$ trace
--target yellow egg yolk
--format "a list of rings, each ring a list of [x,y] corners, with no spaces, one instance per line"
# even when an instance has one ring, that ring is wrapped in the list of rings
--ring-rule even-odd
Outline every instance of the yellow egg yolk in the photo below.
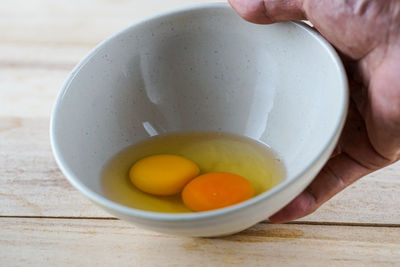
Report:
[[[226,207],[246,200],[250,198],[254,195],[254,190],[250,182],[241,176],[225,172],[211,172],[199,176],[188,183],[184,188],[182,192],[182,198],[185,205],[193,211],[206,211]]]
[[[190,160],[180,156],[167,154],[163,154],[146,157],[136,162],[131,168],[129,174],[131,182],[139,189],[147,193],[163,196],[173,195],[181,192],[184,186],[192,179],[198,175],[200,171],[198,166]]]

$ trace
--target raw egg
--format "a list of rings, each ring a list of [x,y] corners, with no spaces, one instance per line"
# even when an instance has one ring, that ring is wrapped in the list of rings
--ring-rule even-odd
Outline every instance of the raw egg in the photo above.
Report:
[[[152,137],[128,147],[111,157],[104,166],[101,176],[101,188],[106,197],[122,205],[136,209],[155,212],[168,213],[185,213],[194,212],[194,207],[190,208],[186,205],[192,206],[190,196],[186,198],[187,205],[183,202],[181,193],[185,185],[200,175],[211,173],[231,173],[245,178],[251,185],[256,196],[272,188],[285,179],[285,170],[282,162],[277,155],[269,147],[264,144],[246,137],[217,132],[187,132],[179,133],[164,134]],[[212,200],[216,204],[206,208],[218,208],[220,202]],[[248,183],[243,188],[248,188]],[[234,197],[229,195],[228,199]]]
[[[182,192],[182,198],[185,205],[193,211],[206,211],[226,207],[246,200],[250,198],[254,195],[254,191],[250,182],[244,178],[238,175],[226,172],[211,172],[199,176],[188,183],[184,188]]]
[[[161,155],[156,155],[147,157],[140,160],[135,163],[130,170],[129,174],[131,182],[138,188],[143,191],[154,195],[167,196],[176,194],[181,192],[184,186],[192,179],[198,175],[200,171],[198,166],[190,160],[177,155],[163,154]]]

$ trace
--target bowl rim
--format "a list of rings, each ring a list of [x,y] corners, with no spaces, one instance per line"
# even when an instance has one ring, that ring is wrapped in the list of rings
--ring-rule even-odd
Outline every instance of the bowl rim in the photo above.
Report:
[[[334,64],[340,75],[341,80],[342,98],[340,102],[340,115],[332,133],[320,152],[314,156],[313,160],[299,173],[291,180],[285,180],[271,189],[243,202],[234,205],[219,209],[208,211],[188,213],[167,213],[148,211],[132,208],[113,201],[92,190],[83,183],[80,180],[67,165],[57,144],[55,130],[55,123],[60,105],[64,96],[78,72],[90,61],[105,44],[111,41],[117,37],[126,33],[138,26],[156,19],[172,16],[189,12],[220,8],[225,9],[231,9],[229,3],[219,2],[190,5],[160,13],[154,15],[137,21],[108,37],[97,45],[84,57],[80,61],[72,70],[64,82],[57,96],[51,112],[50,125],[50,141],[53,154],[57,164],[64,175],[72,185],[91,200],[110,210],[138,218],[149,220],[166,221],[191,221],[195,220],[208,219],[234,213],[247,208],[272,197],[296,181],[310,171],[316,163],[320,160],[321,156],[329,150],[332,144],[337,141],[337,137],[343,128],[347,113],[349,102],[349,92],[346,71],[340,58],[333,46],[326,40],[315,30],[304,22],[296,21],[289,21],[283,23],[290,23],[304,30],[314,38],[326,50]]]

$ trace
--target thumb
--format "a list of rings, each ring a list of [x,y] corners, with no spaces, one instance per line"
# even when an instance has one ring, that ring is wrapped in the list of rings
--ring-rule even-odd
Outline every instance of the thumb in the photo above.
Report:
[[[259,24],[268,24],[281,21],[292,20],[301,20],[306,18],[305,13],[302,7],[303,5],[303,0],[236,0],[229,0],[230,5],[232,6],[241,17],[248,21]]]

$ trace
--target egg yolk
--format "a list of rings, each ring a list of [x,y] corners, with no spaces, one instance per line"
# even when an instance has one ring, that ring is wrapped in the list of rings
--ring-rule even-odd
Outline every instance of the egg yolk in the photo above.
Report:
[[[162,154],[146,157],[136,162],[131,168],[129,174],[131,182],[138,188],[144,192],[156,195],[164,196],[177,194],[182,191],[182,188],[192,179],[198,175],[200,171],[198,166],[190,160],[180,156],[167,154]]]
[[[185,205],[193,211],[204,211],[216,209],[232,205],[241,202],[250,198],[254,195],[254,190],[250,182],[241,176],[225,172],[211,172],[199,176],[188,183],[184,188],[182,192],[182,198]]]

